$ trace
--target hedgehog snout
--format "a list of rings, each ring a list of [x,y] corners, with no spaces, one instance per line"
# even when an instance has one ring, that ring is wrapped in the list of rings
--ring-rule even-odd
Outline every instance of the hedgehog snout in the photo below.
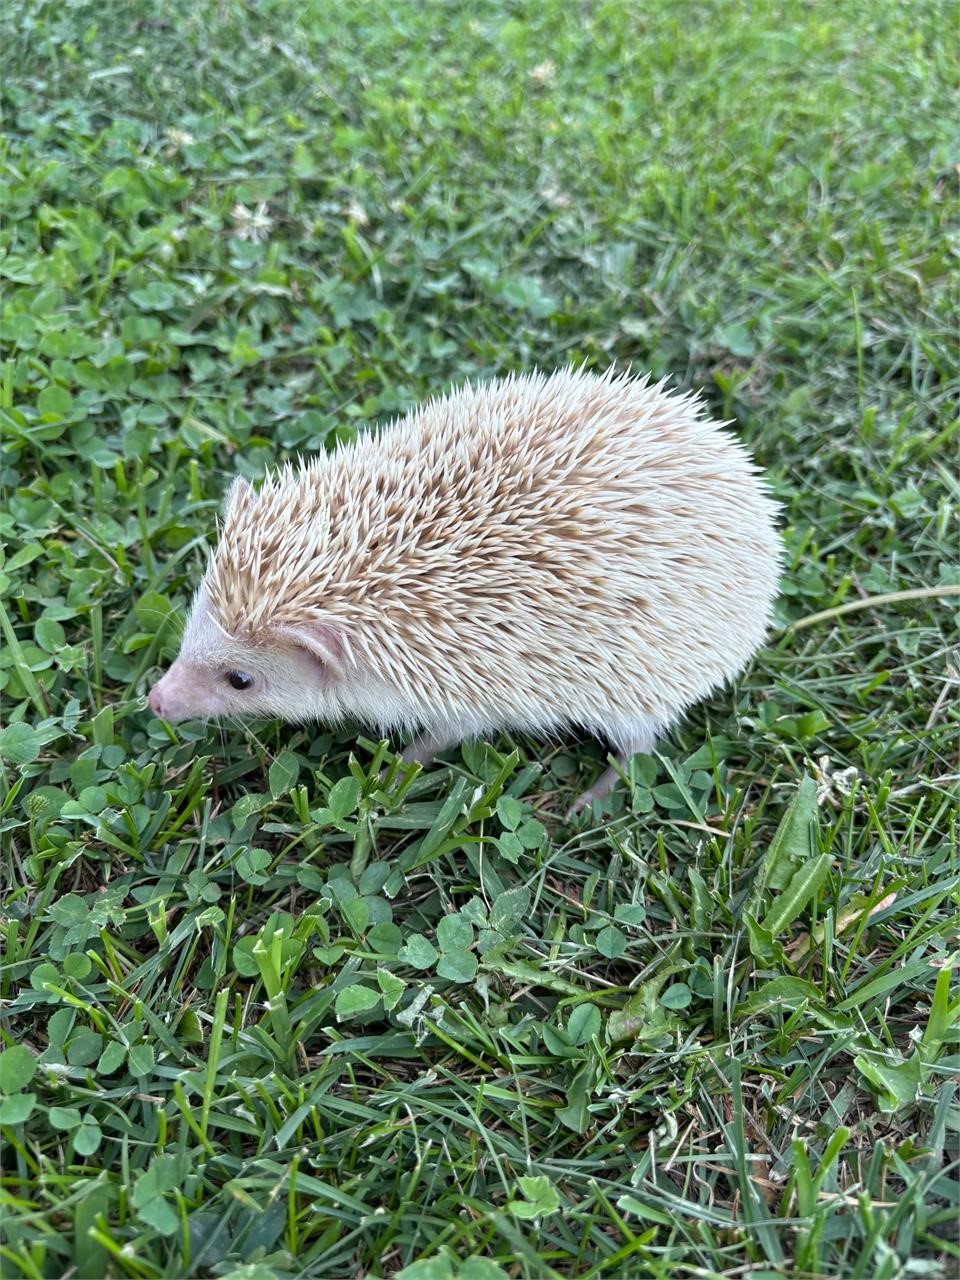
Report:
[[[193,718],[210,712],[208,691],[195,673],[178,658],[149,691],[148,704],[154,714],[171,722]]]
[[[170,688],[169,671],[151,687],[148,696],[148,703],[151,711],[157,716],[172,722],[187,718],[189,714],[181,705],[175,690]]]

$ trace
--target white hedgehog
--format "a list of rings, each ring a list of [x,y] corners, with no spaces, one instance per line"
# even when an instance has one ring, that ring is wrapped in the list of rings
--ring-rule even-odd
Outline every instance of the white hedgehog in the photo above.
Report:
[[[190,612],[179,656],[149,694],[151,710],[168,720],[230,716],[277,716],[289,721],[357,719],[382,734],[402,729],[418,733],[405,758],[423,763],[464,739],[514,730],[540,735],[575,726],[609,742],[623,760],[652,748],[656,739],[684,710],[743,669],[763,640],[777,588],[781,550],[772,503],[746,450],[704,415],[697,399],[630,376],[571,371],[510,378],[431,401],[382,431],[269,476],[257,492],[239,478],[230,490],[220,539]],[[609,790],[618,776],[612,767],[575,803],[578,810]]]

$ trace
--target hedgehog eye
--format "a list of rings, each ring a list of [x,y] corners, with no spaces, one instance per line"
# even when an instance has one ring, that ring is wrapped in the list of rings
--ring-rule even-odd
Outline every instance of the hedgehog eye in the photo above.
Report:
[[[233,689],[239,691],[249,690],[255,684],[255,679],[253,675],[238,671],[230,671],[226,673],[226,680]]]

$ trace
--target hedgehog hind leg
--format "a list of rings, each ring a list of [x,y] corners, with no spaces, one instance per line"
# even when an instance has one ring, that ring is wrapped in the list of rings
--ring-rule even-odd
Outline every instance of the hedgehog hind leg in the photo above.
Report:
[[[570,818],[591,807],[595,801],[604,797],[616,786],[633,755],[640,753],[647,754],[651,752],[664,727],[663,723],[649,716],[639,716],[632,720],[597,734],[601,737],[607,737],[616,748],[616,764],[607,768],[594,783],[576,798],[566,815]]]

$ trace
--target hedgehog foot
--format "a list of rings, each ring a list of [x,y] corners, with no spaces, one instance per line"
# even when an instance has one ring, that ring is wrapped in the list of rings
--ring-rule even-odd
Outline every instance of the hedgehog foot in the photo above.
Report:
[[[567,818],[571,818],[592,806],[593,802],[606,796],[614,787],[621,778],[621,771],[625,766],[626,760],[618,761],[618,767],[610,766],[603,772],[593,785],[588,788],[573,802],[567,813]]]
[[[594,783],[575,800],[566,814],[568,819],[591,807],[593,802],[606,796],[617,784],[627,770],[628,763],[635,754],[650,754],[664,724],[649,716],[641,715],[622,725],[611,734],[614,744],[623,748],[616,754],[616,764],[607,768]]]

